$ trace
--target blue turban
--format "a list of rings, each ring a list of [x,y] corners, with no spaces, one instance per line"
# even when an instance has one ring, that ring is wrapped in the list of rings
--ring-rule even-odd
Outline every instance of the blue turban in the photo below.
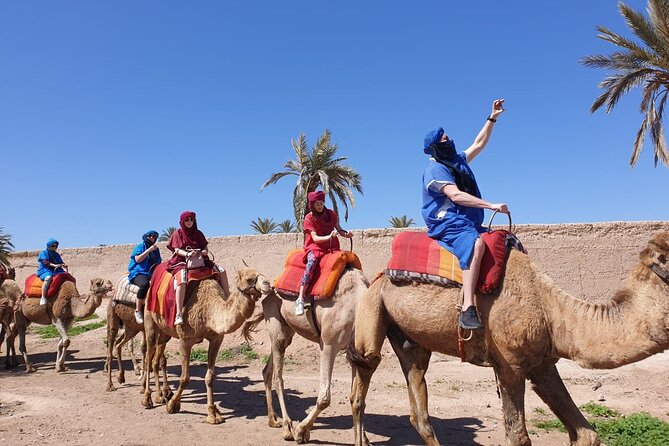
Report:
[[[157,237],[159,236],[158,232],[154,230],[150,230],[143,234],[142,238],[143,242],[147,244],[147,246],[151,246],[153,243],[148,240],[148,237],[153,236],[155,236],[157,242]]]
[[[440,142],[442,137],[444,133],[444,129],[440,126],[438,129],[428,132],[425,137],[424,142],[424,153],[432,155],[432,150],[429,148],[434,144]]]
[[[51,238],[47,241],[46,246],[48,248],[53,245],[58,245],[59,243],[56,239],[52,238]]]

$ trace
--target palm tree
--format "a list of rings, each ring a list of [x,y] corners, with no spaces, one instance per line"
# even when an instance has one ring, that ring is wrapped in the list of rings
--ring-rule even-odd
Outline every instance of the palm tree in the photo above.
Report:
[[[331,143],[331,133],[327,128],[318,139],[315,146],[309,150],[305,134],[301,132],[297,140],[291,139],[291,144],[297,158],[289,160],[283,166],[286,170],[272,174],[268,180],[261,186],[261,190],[274,183],[285,176],[294,175],[298,177],[293,193],[293,204],[296,226],[301,229],[307,206],[306,199],[308,192],[315,191],[320,185],[326,195],[330,197],[334,211],[338,213],[338,200],[342,203],[345,209],[344,220],[348,220],[348,205],[355,206],[355,200],[353,190],[363,193],[361,176],[352,168],[341,163],[348,158],[335,156],[338,149],[337,145]]]
[[[164,241],[169,241],[170,238],[172,234],[178,228],[171,226],[162,231],[157,241],[163,242]]]
[[[297,226],[291,220],[287,219],[279,223],[276,232],[285,233],[292,233],[297,232]]]
[[[649,18],[620,2],[618,6],[620,13],[625,19],[630,29],[640,40],[639,42],[623,37],[603,26],[596,27],[600,33],[597,37],[618,46],[619,50],[607,55],[591,55],[581,59],[581,63],[590,67],[612,70],[615,72],[606,77],[599,85],[604,91],[593,103],[589,111],[593,113],[606,104],[606,113],[611,112],[621,97],[635,87],[642,86],[642,96],[640,110],[644,116],[636,137],[629,165],[634,166],[642,150],[645,134],[649,134],[654,146],[654,162],[656,167],[659,160],[669,167],[669,153],[667,149],[662,122],[664,108],[669,90],[669,0],[648,0],[648,8]]]
[[[279,225],[270,218],[264,219],[258,216],[257,220],[251,222],[251,226],[257,233],[262,234],[269,234],[275,232]]]
[[[402,217],[390,217],[389,222],[393,228],[407,228],[413,225],[415,225],[413,218],[409,218],[405,215],[400,216]]]
[[[8,267],[10,266],[9,255],[14,249],[14,245],[11,241],[11,234],[4,234],[4,228],[0,226],[0,263]]]

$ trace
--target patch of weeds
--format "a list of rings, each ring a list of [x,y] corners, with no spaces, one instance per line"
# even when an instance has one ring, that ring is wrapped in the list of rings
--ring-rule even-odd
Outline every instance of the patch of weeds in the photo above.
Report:
[[[107,322],[101,321],[94,323],[80,326],[72,327],[67,333],[69,337],[73,337],[85,332],[86,332],[100,328],[106,325]],[[60,336],[54,325],[48,325],[50,326],[35,327],[35,333],[39,335],[43,339],[56,338]]]
[[[298,365],[299,363],[298,361],[294,359],[292,355],[289,355],[284,357],[284,364],[287,365]]]
[[[92,313],[92,314],[86,317],[82,318],[75,318],[75,322],[88,320],[95,319],[99,318],[99,317],[96,313]]]
[[[463,389],[459,386],[457,384],[453,384],[450,386],[450,390],[456,392],[461,392]]]
[[[533,424],[538,428],[543,429],[547,431],[555,430],[559,430],[561,432],[566,432],[566,429],[562,423],[556,419],[552,419],[554,420],[537,421]]]
[[[217,359],[225,361],[230,360],[235,356],[234,352],[230,349],[225,349],[221,351],[220,350],[217,356]]]
[[[240,354],[244,356],[247,360],[254,360],[258,359],[259,355],[252,348],[248,343],[245,343],[240,346],[239,350]]]
[[[588,402],[588,403],[581,405],[580,408],[582,411],[592,416],[600,418],[613,418],[620,417],[622,414],[614,410],[602,405],[592,402]]]
[[[267,364],[269,361],[270,355],[263,355],[261,358],[261,360],[263,364]]]
[[[170,358],[170,353],[168,352],[164,352],[164,355],[166,360]]]
[[[189,361],[194,361],[207,362],[208,356],[207,350],[199,348],[195,348],[191,350],[189,359],[191,360]]]
[[[548,415],[547,414],[546,410],[540,407],[538,407],[534,409],[533,412],[539,415],[546,416],[544,415]]]

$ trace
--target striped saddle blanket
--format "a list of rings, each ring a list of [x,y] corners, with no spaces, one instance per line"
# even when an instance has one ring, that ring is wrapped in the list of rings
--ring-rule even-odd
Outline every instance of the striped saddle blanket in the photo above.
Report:
[[[160,315],[168,326],[173,327],[176,314],[176,293],[174,276],[167,269],[167,261],[156,266],[152,275],[150,287],[146,299],[146,310]],[[188,282],[208,279],[214,277],[217,281],[219,273],[210,268],[197,268],[199,269],[188,270]],[[187,307],[188,296],[187,292],[183,307]]]
[[[116,285],[115,293],[112,299],[112,305],[115,305],[117,303],[124,303],[135,307],[138,292],[139,288],[138,286],[130,283],[128,279],[129,275],[125,275],[119,279]]]
[[[362,270],[361,262],[355,253],[348,251],[336,251],[325,255],[321,258],[318,266],[314,273],[311,286],[306,289],[306,293],[313,296],[315,300],[330,298],[342,274],[347,265]],[[276,281],[274,286],[281,292],[291,295],[297,295],[299,290],[306,265],[305,260],[305,253],[303,249],[297,249],[289,252],[285,262],[285,269]]]
[[[28,297],[34,297],[39,298],[41,297],[43,282],[36,274],[30,274],[25,280],[25,290],[24,294]],[[47,297],[51,298],[57,294],[61,286],[64,282],[69,281],[76,283],[76,279],[68,273],[62,273],[54,275],[47,292]]]

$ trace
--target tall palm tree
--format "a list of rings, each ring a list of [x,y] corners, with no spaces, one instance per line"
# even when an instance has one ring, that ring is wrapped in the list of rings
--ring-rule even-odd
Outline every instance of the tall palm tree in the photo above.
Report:
[[[11,234],[4,234],[4,228],[0,226],[0,263],[8,267],[10,266],[9,255],[14,249],[14,245],[11,241]]]
[[[264,219],[258,216],[257,220],[251,222],[251,228],[255,231],[260,234],[269,234],[275,232],[279,225],[270,218]]]
[[[286,233],[292,233],[297,232],[297,227],[293,221],[292,223],[292,221],[288,219],[278,223],[277,231],[275,232]]]
[[[389,222],[393,228],[407,228],[413,225],[415,225],[413,218],[408,218],[407,215],[403,215],[400,217],[390,217]]]
[[[348,220],[348,205],[355,206],[354,190],[362,194],[362,178],[356,170],[341,163],[348,158],[335,156],[339,146],[331,142],[331,133],[327,128],[318,139],[315,146],[309,150],[307,139],[304,133],[300,133],[297,140],[291,139],[291,144],[297,158],[289,160],[283,166],[286,170],[272,174],[268,180],[261,186],[261,190],[286,176],[291,175],[298,176],[293,193],[293,204],[295,219],[298,229],[302,228],[302,224],[307,208],[306,195],[310,192],[315,191],[320,185],[326,195],[330,197],[334,211],[338,213],[338,200],[345,208],[344,220]]]
[[[162,231],[157,241],[169,241],[170,238],[173,232],[176,231],[177,227],[170,226]]]
[[[635,165],[642,150],[645,134],[649,134],[654,146],[654,162],[656,167],[659,160],[669,167],[669,159],[662,121],[664,108],[669,90],[669,0],[648,0],[648,19],[643,13],[635,11],[620,1],[618,9],[632,31],[640,41],[636,42],[617,34],[603,26],[596,27],[600,34],[596,37],[616,45],[620,49],[608,55],[591,55],[581,59],[581,63],[589,67],[600,68],[615,71],[598,84],[604,91],[594,102],[589,110],[593,113],[606,104],[606,113],[611,112],[621,97],[634,88],[641,86],[642,94],[640,110],[643,115],[642,123],[637,133],[630,161],[631,166]]]

